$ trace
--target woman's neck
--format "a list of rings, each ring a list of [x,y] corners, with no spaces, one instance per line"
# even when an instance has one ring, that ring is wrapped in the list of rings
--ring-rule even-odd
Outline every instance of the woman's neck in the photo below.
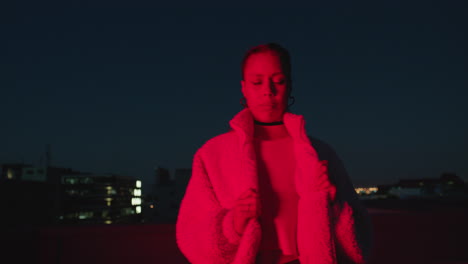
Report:
[[[289,135],[286,128],[284,124],[267,126],[264,125],[254,124],[254,137],[258,139],[267,140],[273,140],[288,137]]]

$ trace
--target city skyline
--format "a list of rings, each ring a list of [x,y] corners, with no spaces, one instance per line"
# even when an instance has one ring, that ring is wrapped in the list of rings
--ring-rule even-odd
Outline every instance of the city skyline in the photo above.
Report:
[[[179,180],[177,174],[193,168],[188,167],[184,168],[179,167],[173,168],[169,168],[161,166],[157,166],[151,173],[151,181],[141,183],[144,187],[145,192],[149,192],[153,185],[158,184],[159,174],[158,170],[162,169],[167,171],[167,178],[163,181],[170,181],[163,184],[170,184]],[[436,179],[444,175],[454,175],[458,177],[463,181],[468,184],[468,181],[455,172],[446,171],[436,176],[428,176],[400,178],[395,178],[395,181],[391,182],[385,182],[378,184],[359,185],[355,184],[354,188],[375,188],[379,186],[386,186],[398,184],[398,182],[405,181]],[[133,175],[119,174],[111,171],[103,172],[84,171],[76,168],[57,166],[50,165],[50,168],[63,169],[68,170],[72,173],[83,175],[97,175],[120,176],[133,178],[136,180],[141,180],[149,177],[138,177]],[[40,170],[48,166],[44,164],[36,164],[24,162],[0,162],[0,166],[15,166]],[[30,180],[30,178],[21,178],[20,181],[44,181],[46,175],[38,175],[44,178],[44,179],[33,179],[38,176],[35,173]],[[180,175],[184,181],[187,181],[186,175]]]

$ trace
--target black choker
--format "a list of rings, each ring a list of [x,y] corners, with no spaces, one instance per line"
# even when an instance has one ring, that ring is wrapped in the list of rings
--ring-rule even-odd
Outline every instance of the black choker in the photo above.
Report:
[[[268,123],[262,122],[255,120],[254,119],[254,123],[258,125],[269,126],[279,125],[284,124],[283,121],[280,121]]]

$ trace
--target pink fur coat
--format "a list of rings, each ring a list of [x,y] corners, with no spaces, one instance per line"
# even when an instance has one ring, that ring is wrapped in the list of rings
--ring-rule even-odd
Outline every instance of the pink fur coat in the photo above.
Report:
[[[247,107],[237,114],[230,122],[232,130],[209,140],[196,152],[193,162],[192,175],[181,203],[176,225],[176,240],[179,248],[190,262],[196,264],[251,264],[255,262],[260,243],[262,229],[258,221],[253,219],[248,223],[241,237],[234,230],[232,208],[236,199],[248,188],[258,189],[256,156],[253,145],[253,118]],[[295,183],[297,192],[300,198],[298,203],[297,241],[300,264],[366,263],[369,257],[371,241],[371,223],[366,210],[360,203],[342,163],[331,148],[323,142],[308,137],[305,130],[305,122],[303,116],[286,112],[283,121],[293,141],[296,160]]]

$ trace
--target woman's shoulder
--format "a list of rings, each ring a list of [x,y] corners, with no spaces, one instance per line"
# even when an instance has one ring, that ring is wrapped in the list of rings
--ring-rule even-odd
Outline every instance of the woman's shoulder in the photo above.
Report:
[[[236,133],[232,130],[213,137],[209,139],[199,148],[197,152],[204,152],[215,153],[224,150],[229,149],[229,147],[237,143],[238,141],[238,137]]]
[[[339,156],[331,145],[320,139],[314,137],[308,136],[312,145],[316,151],[318,155],[320,160],[328,160],[328,165],[329,179],[338,189],[337,196],[338,194],[339,199],[346,200],[354,204],[358,198],[354,190],[353,184],[342,159]]]
[[[322,160],[328,160],[332,158],[337,158],[337,155],[335,151],[331,145],[324,141],[318,138],[308,135],[308,137],[310,141],[312,146],[316,151],[321,161]]]

